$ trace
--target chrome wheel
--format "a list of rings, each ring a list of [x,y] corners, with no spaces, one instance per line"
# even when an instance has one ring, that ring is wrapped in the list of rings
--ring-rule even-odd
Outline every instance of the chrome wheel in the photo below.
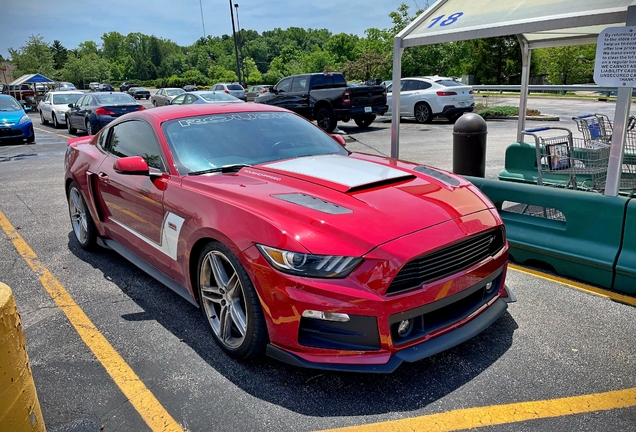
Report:
[[[214,334],[223,347],[231,351],[241,348],[245,340],[248,326],[248,317],[246,313],[246,306],[244,289],[236,269],[227,256],[218,250],[211,250],[204,256],[200,268],[199,283],[202,307]]]
[[[428,123],[432,121],[432,116],[431,109],[427,103],[421,103],[415,106],[415,117],[417,122],[422,123]]]
[[[69,212],[74,233],[80,244],[85,244],[89,238],[88,231],[87,210],[84,204],[83,198],[81,196],[79,191],[76,187],[72,187],[69,192]]]

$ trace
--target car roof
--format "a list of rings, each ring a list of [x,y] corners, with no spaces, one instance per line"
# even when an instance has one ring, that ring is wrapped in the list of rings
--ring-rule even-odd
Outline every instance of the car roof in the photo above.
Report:
[[[62,94],[66,95],[71,94],[84,94],[82,91],[78,90],[70,90],[66,91],[50,91],[46,93],[49,94],[49,93],[54,95],[58,94]]]
[[[127,115],[127,118],[134,117],[148,118],[153,117],[161,122],[187,117],[231,113],[256,112],[289,112],[288,110],[274,106],[264,104],[240,103],[233,103],[202,104],[180,105],[168,105],[159,109],[152,109],[134,112]]]

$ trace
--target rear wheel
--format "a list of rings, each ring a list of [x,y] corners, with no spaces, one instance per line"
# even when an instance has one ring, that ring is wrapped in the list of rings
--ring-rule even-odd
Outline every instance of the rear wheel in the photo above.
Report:
[[[87,135],[94,135],[94,134],[91,122],[88,120],[87,119],[86,124],[85,123]]]
[[[373,122],[376,117],[375,115],[370,115],[366,116],[360,117],[355,117],[354,120],[357,126],[361,128],[366,128]]]
[[[157,107],[157,103],[155,99],[153,102],[152,101],[154,107]]]
[[[415,117],[417,122],[422,123],[430,123],[433,118],[432,111],[430,107],[427,103],[423,102],[419,103],[415,106]]]
[[[91,250],[96,246],[97,232],[94,222],[78,187],[73,181],[70,185],[68,195],[69,213],[75,237],[81,247],[86,250]]]
[[[40,111],[40,124],[44,125],[48,124],[48,120],[45,119],[43,113],[41,109]]]
[[[318,126],[322,129],[327,132],[331,132],[336,128],[336,123],[333,114],[331,110],[323,107],[318,110],[316,114],[316,118]]]
[[[263,314],[259,300],[253,285],[244,268],[233,253],[224,245],[216,241],[208,244],[201,253],[198,264],[198,277],[197,281],[201,310],[205,317],[219,346],[231,357],[241,359],[248,359],[261,355],[264,351],[267,341],[267,332]]]

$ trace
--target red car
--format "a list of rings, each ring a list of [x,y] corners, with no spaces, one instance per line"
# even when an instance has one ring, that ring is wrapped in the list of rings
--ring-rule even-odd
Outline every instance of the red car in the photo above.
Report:
[[[74,236],[83,248],[92,249],[97,245],[113,249],[200,308],[219,346],[232,357],[244,359],[264,354],[298,366],[343,371],[391,372],[404,361],[412,362],[445,350],[478,334],[502,315],[514,298],[505,285],[508,251],[503,224],[493,204],[466,180],[437,169],[403,161],[346,151],[342,137],[329,135],[300,116],[280,108],[255,104],[208,104],[168,107],[131,113],[114,120],[96,135],[70,140],[65,160],[65,185]]]

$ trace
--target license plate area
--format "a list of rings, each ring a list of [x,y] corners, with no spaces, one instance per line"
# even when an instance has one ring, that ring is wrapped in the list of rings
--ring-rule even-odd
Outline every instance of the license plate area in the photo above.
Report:
[[[365,113],[371,113],[372,111],[372,107],[365,107],[364,110]]]

